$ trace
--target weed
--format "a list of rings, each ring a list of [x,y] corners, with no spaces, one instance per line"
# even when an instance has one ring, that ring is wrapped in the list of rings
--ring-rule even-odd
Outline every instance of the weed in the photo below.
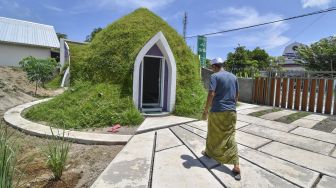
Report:
[[[10,140],[11,134],[9,134],[7,128],[0,125],[0,187],[3,188],[10,188],[14,187],[13,178],[15,174],[15,170],[17,159],[17,148],[14,143],[10,142]]]
[[[70,146],[70,143],[65,141],[64,130],[62,135],[55,135],[51,127],[50,129],[52,134],[51,139],[47,144],[46,148],[44,148],[44,154],[46,155],[47,159],[47,164],[48,168],[52,171],[54,178],[55,181],[60,180],[61,177],[67,160]]]

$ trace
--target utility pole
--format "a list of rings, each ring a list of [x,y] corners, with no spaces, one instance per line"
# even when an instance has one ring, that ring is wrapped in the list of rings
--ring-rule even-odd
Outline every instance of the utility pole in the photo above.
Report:
[[[188,17],[187,12],[184,13],[183,24],[183,35],[184,41],[186,38],[187,27],[188,21]]]

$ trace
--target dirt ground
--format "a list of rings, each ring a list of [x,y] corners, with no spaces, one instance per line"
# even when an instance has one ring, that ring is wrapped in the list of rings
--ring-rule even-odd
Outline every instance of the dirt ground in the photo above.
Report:
[[[123,147],[122,145],[107,146],[91,145],[84,145],[72,143],[66,167],[61,180],[56,182],[52,180],[52,174],[46,165],[46,157],[43,155],[42,150],[46,145],[46,139],[36,137],[27,135],[15,129],[9,127],[1,120],[1,129],[7,128],[13,134],[12,138],[18,146],[18,170],[21,171],[16,173],[15,180],[20,179],[19,183],[20,187],[45,187],[56,188],[89,187],[107,166],[116,155],[120,152]],[[0,117],[2,118],[5,111],[10,108],[23,103],[38,99],[31,96],[34,92],[35,86],[27,81],[25,74],[20,69],[7,67],[0,67]],[[61,90],[47,90],[39,87],[38,91],[38,95],[46,97],[53,96],[63,91]]]

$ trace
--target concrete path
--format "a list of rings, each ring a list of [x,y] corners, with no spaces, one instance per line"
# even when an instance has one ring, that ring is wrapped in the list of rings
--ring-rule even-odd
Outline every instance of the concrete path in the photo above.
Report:
[[[285,116],[287,116],[291,114],[296,113],[296,111],[288,110],[283,110],[279,111],[266,114],[262,116],[259,117],[261,118],[271,120],[275,120]]]
[[[32,102],[17,106],[7,111],[4,115],[4,119],[6,123],[13,127],[33,136],[46,137],[51,137],[53,132],[56,136],[60,136],[64,133],[65,138],[77,143],[88,144],[114,145],[115,144],[126,144],[130,139],[134,135],[124,135],[106,134],[92,133],[76,131],[72,131],[68,130],[64,131],[63,129],[52,128],[51,132],[51,127],[47,126],[37,123],[29,121],[25,119],[21,116],[22,111],[34,105],[51,100],[50,99],[45,99]]]
[[[328,118],[328,116],[315,114],[311,114],[311,115],[306,116],[295,121],[290,124],[294,125],[307,128],[311,128],[315,126],[315,125],[321,121],[322,121]]]
[[[166,126],[168,122],[158,121],[156,126],[152,126],[152,131],[135,135],[97,180],[92,187],[151,187],[155,188],[176,187],[194,188],[213,187],[290,187],[334,187],[336,176],[336,158],[335,143],[336,135],[331,133],[320,134],[314,130],[304,128],[239,114],[236,130],[236,134],[242,171],[242,181],[235,181],[231,172],[233,165],[221,165],[216,161],[203,156],[201,152],[205,148],[207,132],[207,121],[196,121],[175,125],[162,129],[161,125]]]

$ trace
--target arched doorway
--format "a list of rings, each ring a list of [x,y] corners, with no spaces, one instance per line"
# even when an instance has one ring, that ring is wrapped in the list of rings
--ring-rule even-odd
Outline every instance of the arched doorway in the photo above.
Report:
[[[158,32],[154,37],[149,40],[146,44],[140,51],[136,58],[134,65],[133,80],[133,100],[136,107],[143,112],[148,111],[156,111],[169,112],[173,111],[175,105],[176,87],[176,65],[174,57],[172,52],[167,41],[162,32]]]

